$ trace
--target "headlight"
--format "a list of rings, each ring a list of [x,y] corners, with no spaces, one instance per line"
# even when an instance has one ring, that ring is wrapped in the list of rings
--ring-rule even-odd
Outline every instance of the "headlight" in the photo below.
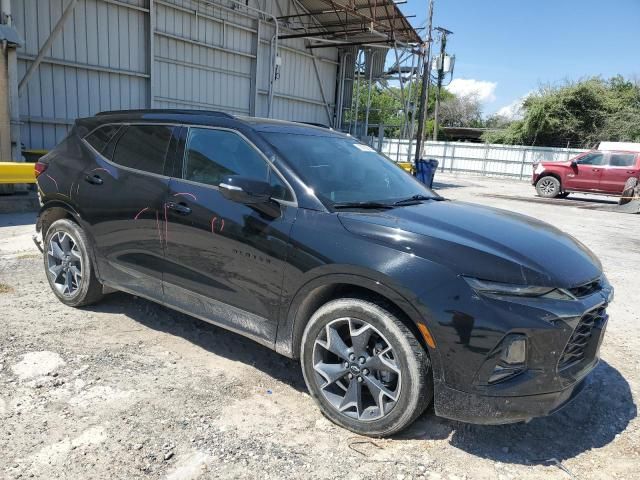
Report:
[[[549,287],[534,286],[511,284],[481,280],[475,277],[462,277],[476,292],[484,294],[505,295],[527,297],[541,297],[565,300],[572,300],[573,297],[561,290],[555,288]]]

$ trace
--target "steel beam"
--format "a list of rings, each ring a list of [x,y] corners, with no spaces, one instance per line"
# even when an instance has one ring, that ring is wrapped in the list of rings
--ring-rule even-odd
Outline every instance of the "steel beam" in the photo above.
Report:
[[[148,31],[148,42],[149,40],[148,59],[149,85],[149,93],[148,104],[149,108],[154,108],[155,78],[155,43],[156,21],[156,6],[154,0],[149,0]]]
[[[156,31],[155,34],[161,36],[184,42],[227,53],[242,56],[249,58],[255,58],[255,55],[235,50],[229,49],[206,43],[180,36],[167,33],[166,32]]]
[[[360,19],[358,20],[352,20],[341,22],[334,22],[324,23],[320,25],[316,26],[308,26],[305,28],[330,28],[342,26],[356,25],[360,25],[368,23]],[[397,16],[387,16],[385,17],[378,17],[377,19],[382,21],[387,20],[397,19]],[[305,27],[292,27],[291,30],[300,30]],[[404,18],[412,18],[417,15],[408,15]]]
[[[58,21],[39,51],[33,62],[29,67],[21,81],[19,82],[18,89],[19,96],[23,91],[32,76],[38,68],[40,64],[51,47],[52,44],[62,30],[65,23],[68,18],[72,13],[77,4],[77,0],[70,0]]]
[[[235,107],[216,104],[173,98],[158,96],[155,97],[156,102],[163,102],[186,105],[204,108],[209,109],[227,111],[232,111],[247,115],[251,113],[247,107],[247,109]]]
[[[388,40],[376,40],[374,41],[348,42],[338,43],[322,44],[310,45],[306,47],[307,49],[330,48],[337,48],[349,46],[360,46],[372,44],[387,44],[391,42]]]
[[[293,101],[304,103],[312,104],[321,106],[326,105],[322,101],[318,100],[290,95],[287,94],[274,92],[273,96],[278,98],[282,98]],[[268,95],[268,91],[264,90],[259,90],[259,95]],[[330,102],[329,107],[334,106],[334,104]]]
[[[281,35],[277,38],[282,39],[307,38],[319,37],[324,36],[335,35],[333,36],[340,35],[349,34],[366,33],[371,30],[364,28],[358,29],[329,31],[309,32],[294,34]]]
[[[325,9],[319,10],[305,12],[305,13],[280,16],[278,18],[279,20],[283,20],[291,18],[311,16],[326,14],[331,14],[335,13],[335,9]],[[385,1],[371,5],[361,6],[353,8],[356,10],[367,10],[371,8],[385,7],[393,4],[398,5],[407,3],[407,0],[403,0],[392,2]],[[401,18],[396,16],[395,18]]]
[[[258,87],[261,70],[260,40],[261,32],[261,22],[259,18],[257,21],[257,29],[255,43],[255,50],[256,58],[252,66],[250,78],[251,89],[250,104],[250,114],[253,116],[257,116],[258,102]]]
[[[43,57],[40,62],[42,64],[46,64],[64,66],[87,70],[124,75],[142,78],[149,78],[148,73],[135,71],[88,64],[53,58],[47,57]],[[28,54],[19,53],[17,57],[20,60],[30,61],[33,62],[36,57]]]
[[[117,0],[100,0],[105,3],[109,3],[120,7],[126,8],[143,12],[148,13],[150,9],[148,8],[142,7],[132,4]]]

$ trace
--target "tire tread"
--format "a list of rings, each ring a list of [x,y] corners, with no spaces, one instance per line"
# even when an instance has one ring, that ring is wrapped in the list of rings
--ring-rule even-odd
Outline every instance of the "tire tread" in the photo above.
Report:
[[[356,297],[349,297],[332,300],[322,306],[314,313],[309,321],[308,327],[314,323],[315,319],[331,311],[343,308],[361,307],[365,310],[377,310],[395,325],[408,343],[410,354],[416,362],[419,370],[417,377],[420,383],[412,386],[412,395],[416,396],[415,408],[406,416],[402,416],[393,424],[386,429],[367,431],[357,431],[346,425],[340,425],[357,433],[373,437],[386,437],[399,432],[414,422],[430,405],[433,395],[433,382],[431,370],[431,364],[428,353],[411,330],[395,313],[392,305],[380,300]],[[301,346],[301,362],[304,362],[304,347],[307,341],[307,329],[305,329]],[[310,392],[316,403],[322,406],[314,393]],[[325,414],[329,420],[333,420]]]

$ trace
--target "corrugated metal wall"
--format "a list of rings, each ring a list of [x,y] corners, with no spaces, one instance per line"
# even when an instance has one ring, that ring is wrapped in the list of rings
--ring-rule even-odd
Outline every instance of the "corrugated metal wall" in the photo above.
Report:
[[[187,108],[223,110],[235,114],[267,116],[270,64],[270,43],[275,31],[274,24],[254,12],[225,0],[154,0],[150,6],[149,0],[78,0],[74,11],[20,98],[22,143],[28,148],[50,148],[63,138],[74,119],[105,110],[135,108]],[[329,124],[333,115],[338,58],[337,48],[320,49],[313,57],[302,38],[281,41],[279,51],[282,61],[279,80],[275,81],[272,117]],[[68,0],[13,0],[12,7],[15,27],[25,38],[25,46],[19,50],[19,80],[23,76],[58,20]],[[251,0],[250,5],[280,16],[295,13],[297,6],[293,0]]]

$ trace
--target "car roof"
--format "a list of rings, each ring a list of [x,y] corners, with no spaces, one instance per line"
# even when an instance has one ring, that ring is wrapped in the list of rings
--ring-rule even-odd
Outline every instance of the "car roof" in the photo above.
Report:
[[[205,110],[183,109],[140,109],[138,110],[120,110],[100,112],[93,117],[78,119],[78,124],[90,130],[102,124],[136,122],[142,121],[164,123],[184,123],[198,125],[232,127],[242,125],[247,126],[258,132],[268,132],[291,133],[320,136],[346,136],[329,128],[305,123],[246,116],[235,116],[225,112]]]
[[[640,152],[632,150],[616,149],[606,149],[602,150],[598,149],[594,149],[584,153],[616,153],[631,154],[636,155],[640,154]]]

